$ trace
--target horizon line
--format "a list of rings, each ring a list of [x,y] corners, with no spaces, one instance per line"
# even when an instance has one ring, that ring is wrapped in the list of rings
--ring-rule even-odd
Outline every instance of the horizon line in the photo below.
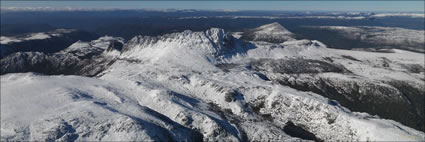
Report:
[[[74,11],[104,11],[135,10],[133,11],[142,10],[149,11],[156,12],[154,11],[161,12],[170,12],[182,10],[208,11],[225,12],[234,12],[255,11],[259,11],[259,12],[263,11],[268,12],[266,11],[275,12],[386,12],[397,13],[401,12],[406,13],[424,13],[425,15],[425,11],[413,11],[393,10],[395,11],[389,10],[301,10],[269,9],[271,10],[263,9],[264,10],[256,9],[219,9],[221,8],[213,9],[207,9],[185,8],[105,8],[95,7],[91,8],[81,7],[71,7],[73,6],[65,7],[48,7],[50,6],[44,7],[22,7],[10,6],[8,7],[0,7],[0,10],[3,11],[11,12],[38,11],[42,12],[43,11],[59,11],[57,12],[62,11],[62,12],[69,11],[69,12]],[[166,11],[169,10],[171,11]]]

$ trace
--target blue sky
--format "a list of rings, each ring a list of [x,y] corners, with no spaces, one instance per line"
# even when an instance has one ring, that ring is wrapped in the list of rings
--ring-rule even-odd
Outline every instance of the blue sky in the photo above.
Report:
[[[136,9],[141,8],[164,9],[168,8],[185,9],[217,9],[240,10],[291,10],[314,11],[324,10],[329,11],[392,11],[415,12],[424,12],[424,1],[120,1],[116,1],[1,1],[1,7],[45,7],[62,8],[66,7],[81,8],[125,8]]]

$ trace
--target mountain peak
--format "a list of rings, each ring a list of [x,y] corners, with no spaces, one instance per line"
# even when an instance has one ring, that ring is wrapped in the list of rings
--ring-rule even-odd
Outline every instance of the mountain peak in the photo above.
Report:
[[[264,34],[281,35],[292,35],[292,33],[281,25],[279,23],[275,22],[274,23],[263,25],[254,29],[255,31],[255,33],[260,34]]]
[[[217,69],[212,65],[224,56],[229,56],[241,51],[244,49],[241,41],[233,38],[230,34],[219,28],[212,28],[205,31],[192,31],[188,30],[181,32],[168,34],[154,37],[146,36],[138,36],[130,40],[124,47],[122,51],[122,57],[138,60],[155,62],[159,64],[169,64],[173,63],[178,64],[183,63],[191,68],[206,69],[204,68]]]
[[[223,40],[222,39],[227,37],[227,33],[223,30],[225,29],[216,28],[212,28],[206,31],[205,32],[206,36],[211,38],[215,40],[213,41],[216,42],[219,40]]]
[[[285,41],[292,40],[294,39],[294,34],[288,30],[278,23],[276,22],[268,24],[264,25],[263,25],[253,29],[251,29],[243,33],[242,38],[247,40],[258,41],[264,41],[274,43],[281,43]]]
[[[179,46],[179,48],[202,48],[204,44],[212,44],[216,48],[221,48],[223,41],[232,37],[222,29],[218,28],[212,28],[205,31],[198,32],[196,31],[186,30],[182,32],[171,33],[160,36],[144,36],[140,35],[133,38],[127,42],[124,48],[124,51],[130,50],[133,48],[140,48],[138,47],[144,48],[152,46],[158,43],[167,44],[166,46],[159,46],[154,48],[163,48],[167,46]]]

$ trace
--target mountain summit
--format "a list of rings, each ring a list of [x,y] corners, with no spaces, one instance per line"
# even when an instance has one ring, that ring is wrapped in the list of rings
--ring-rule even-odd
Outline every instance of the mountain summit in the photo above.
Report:
[[[273,23],[264,25],[253,29],[250,29],[242,34],[242,38],[247,40],[262,41],[270,42],[275,43],[281,43],[285,41],[292,40],[293,40],[294,36],[294,34],[278,23],[276,22]]]
[[[281,25],[279,23],[275,22],[274,23],[268,24],[258,27],[254,29],[256,34],[265,34],[269,35],[284,36],[290,36],[294,34],[292,33]]]

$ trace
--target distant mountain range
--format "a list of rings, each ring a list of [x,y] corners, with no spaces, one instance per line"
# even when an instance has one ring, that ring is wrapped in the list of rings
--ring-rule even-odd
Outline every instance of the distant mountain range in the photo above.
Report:
[[[75,30],[63,29],[57,29],[57,30],[46,32],[31,33],[17,36],[0,36],[1,55],[0,57],[3,57],[12,53],[19,52],[28,52],[35,51],[47,53],[52,53],[57,52],[66,48],[72,44],[78,41],[90,41],[100,37],[95,34],[87,32]]]

